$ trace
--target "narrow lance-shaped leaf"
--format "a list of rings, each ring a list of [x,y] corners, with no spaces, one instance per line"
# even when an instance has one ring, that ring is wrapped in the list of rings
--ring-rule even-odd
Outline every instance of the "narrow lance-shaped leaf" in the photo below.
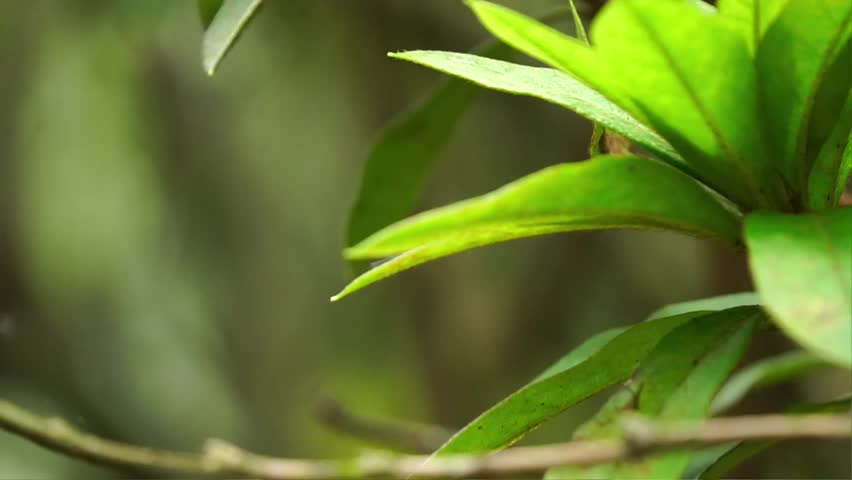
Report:
[[[642,362],[640,366],[625,386],[613,395],[593,418],[579,427],[573,436],[573,440],[583,440],[617,438],[622,434],[618,420],[622,414],[638,407],[643,414],[653,416],[660,415],[668,400],[687,380],[697,364],[742,325],[743,321],[759,312],[755,307],[727,310],[714,314],[705,314],[675,329],[664,337]],[[621,478],[616,473],[619,464],[604,464],[590,467],[562,467],[551,470],[545,478],[549,480],[599,478]]]
[[[573,367],[585,360],[627,329],[625,327],[608,329],[593,336],[557,361],[536,377],[531,383],[535,383]]]
[[[599,93],[568,75],[554,69],[525,66],[461,53],[434,51],[411,51],[392,55],[392,57],[410,61],[469,80],[487,88],[509,93],[535,97],[565,107],[626,137],[671,163],[683,165],[683,161],[670,145],[652,130],[639,122]]]
[[[472,9],[482,24],[494,35],[516,49],[540,61],[570,74],[641,120],[644,118],[620,85],[612,76],[606,64],[596,57],[592,49],[582,41],[570,37],[540,22],[505,7],[482,0],[468,0],[468,4]]]
[[[644,158],[625,156],[603,156],[584,162],[551,167],[516,181],[490,194],[424,213],[385,228],[346,251],[347,258],[356,259],[382,258],[398,255],[354,280],[334,300],[388,276],[428,261],[472,248],[523,237],[566,231],[612,228],[661,228],[738,243],[739,219],[701,186],[687,176],[661,163]]]
[[[209,25],[204,34],[202,45],[202,61],[205,72],[209,75],[213,75],[218,65],[232,46],[235,41],[262,3],[262,0],[224,0]],[[202,12],[209,12],[209,5],[203,5]]]
[[[359,192],[351,212],[347,229],[347,245],[353,245],[380,229],[411,214],[422,185],[439,157],[451,139],[453,131],[462,115],[476,98],[482,88],[463,79],[450,78],[444,81],[412,109],[397,117],[381,134],[368,154],[362,176]],[[515,50],[493,38],[474,50],[476,55],[496,59],[507,59],[515,55]],[[565,9],[558,9],[541,17],[543,22],[555,22],[565,17],[569,12]]]
[[[717,15],[709,14],[699,6],[700,2],[644,0],[622,0],[608,3],[593,25],[591,35],[596,52],[609,67],[654,129],[670,142],[679,153],[696,167],[702,180],[741,205],[747,207],[784,205],[783,193],[770,158],[765,155],[759,125],[759,99],[756,86],[754,65],[743,38]]]
[[[815,96],[834,58],[845,46],[851,31],[852,3],[847,0],[826,0],[818,2],[811,0],[789,0],[772,25],[768,28],[758,50],[756,61],[765,114],[763,120],[774,148],[772,152],[774,159],[787,177],[788,183],[798,188],[802,188],[807,180],[806,150],[807,132]],[[850,86],[847,79],[845,92],[849,91]]]
[[[383,227],[403,218],[411,213],[423,183],[434,163],[449,142],[456,124],[481,89],[460,79],[448,79],[412,110],[403,114],[384,130],[368,155],[362,175],[360,190],[350,214],[347,235],[347,245],[353,245]],[[508,57],[512,50],[502,44],[491,42],[478,53],[488,57]]]
[[[846,183],[852,171],[852,93],[849,93],[838,120],[816,157],[814,164],[810,173],[808,185],[808,207],[813,210],[823,210],[837,205],[845,188]],[[849,68],[852,69],[852,61]]]
[[[618,422],[620,415],[635,408],[636,391],[640,383],[635,379],[629,379],[614,393],[607,400],[594,416],[579,426],[572,436],[572,441],[583,441],[616,438],[621,434],[621,427]],[[551,468],[546,473],[543,480],[561,480],[602,479],[613,478],[617,464],[608,463],[588,466],[564,466]]]
[[[717,391],[744,354],[763,317],[762,311],[756,307],[739,307],[700,318],[675,330],[660,342],[640,368],[640,373],[644,378],[643,388],[639,396],[639,411],[646,414],[655,414],[662,419],[699,419],[707,416],[713,399]],[[688,465],[692,454],[686,450],[649,458],[639,463],[627,464],[620,468],[615,478],[630,478],[679,479]]]
[[[459,453],[480,453],[509,446],[543,422],[582,400],[610,386],[623,381],[628,378],[641,360],[665,334],[700,314],[687,314],[642,323],[631,327],[618,335],[572,367],[529,384],[511,395],[484,413],[451,438],[437,453],[437,455]]]
[[[223,4],[223,0],[198,0],[197,4],[200,18],[203,29],[205,30],[209,27],[217,13]]]
[[[834,363],[852,368],[852,345],[849,340],[852,336],[852,227],[852,208],[838,208],[817,214],[793,215],[760,212],[747,216],[745,234],[749,252],[749,262],[754,280],[765,307],[782,330],[810,351]]]
[[[509,9],[480,0],[469,2],[481,21],[492,33],[523,52],[570,74],[601,93],[636,118],[655,129],[690,163],[687,172],[743,206],[773,204],[776,188],[761,148],[762,143],[753,138],[757,121],[757,99],[754,86],[754,68],[743,38],[724,23],[710,15],[695,2],[671,2],[624,0],[610,3],[591,26],[592,48]],[[703,42],[707,46],[698,49],[692,47]]]
[[[729,472],[738,465],[780,442],[775,440],[759,441],[739,442],[729,446],[728,450],[700,474],[701,480],[719,480],[726,477]],[[808,404],[795,407],[789,410],[789,415],[802,415],[812,413],[838,413],[849,412],[852,407],[852,396],[822,404]]]
[[[661,308],[651,314],[649,318],[658,318],[696,311],[718,311],[736,307],[758,305],[760,300],[757,294],[753,292],[742,292],[737,293],[671,304]]]
[[[825,361],[807,352],[801,351],[793,351],[756,362],[737,373],[726,383],[716,396],[711,409],[713,414],[717,414],[726,410],[735,405],[749,393],[755,390],[787,381],[827,365]]]

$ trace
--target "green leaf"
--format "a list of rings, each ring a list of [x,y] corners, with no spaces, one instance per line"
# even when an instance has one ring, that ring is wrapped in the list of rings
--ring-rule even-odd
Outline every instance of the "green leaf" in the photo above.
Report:
[[[481,0],[468,0],[468,4],[481,22],[492,34],[514,48],[532,57],[572,75],[586,85],[599,92],[604,96],[640,120],[645,119],[619,84],[614,79],[606,64],[595,56],[593,50],[582,41],[572,38],[544,24],[505,7]]]
[[[564,356],[536,377],[531,383],[535,383],[573,367],[585,360],[594,353],[610,342],[614,338],[624,332],[625,327],[608,329],[593,336]]]
[[[758,305],[760,302],[758,295],[753,292],[743,292],[741,293],[731,294],[678,303],[666,306],[658,310],[651,314],[650,318],[658,318],[680,314],[695,311],[717,311],[742,306]]]
[[[788,183],[796,187],[805,187],[807,168],[805,157],[808,125],[816,94],[833,60],[849,40],[852,5],[848,0],[788,0],[775,21],[767,30],[757,52],[756,62],[765,113],[763,121],[773,148],[773,160],[786,175]],[[846,92],[851,88],[847,81]]]
[[[630,93],[632,100],[645,115],[652,127],[671,143],[678,152],[699,171],[701,180],[745,207],[782,205],[784,201],[771,159],[764,154],[760,135],[754,126],[759,125],[759,99],[756,86],[754,65],[743,37],[718,15],[710,14],[695,1],[621,0],[608,4],[593,25],[591,36],[598,55],[607,62],[612,73]]]
[[[631,327],[616,336],[605,345],[572,367],[529,384],[511,395],[484,413],[451,438],[437,453],[441,454],[464,453],[480,453],[508,446],[545,421],[584,399],[610,386],[623,381],[628,378],[641,360],[661,338],[674,328],[694,318],[697,314],[687,314],[641,323]]]
[[[535,97],[567,108],[624,136],[663,158],[682,165],[683,161],[668,143],[651,130],[597,92],[558,70],[524,66],[461,53],[433,51],[413,51],[391,55],[392,57],[410,61],[453,75],[466,79],[488,88],[509,93]]]
[[[360,190],[350,215],[347,231],[347,245],[353,245],[383,227],[403,218],[411,213],[423,183],[438,158],[449,142],[456,125],[464,112],[476,98],[480,90],[479,86],[462,79],[451,78],[444,81],[412,109],[396,118],[381,134],[368,155],[362,176]],[[507,59],[515,54],[514,50],[493,38],[474,50],[477,55],[497,59]],[[558,9],[542,17],[542,21],[549,23],[562,19],[568,12],[564,9]]]
[[[701,480],[719,480],[726,477],[728,473],[740,464],[780,442],[780,440],[772,440],[768,441],[755,441],[734,443],[728,447],[728,451],[721,456],[700,475]],[[822,404],[802,405],[790,410],[790,415],[798,415],[812,413],[837,413],[848,412],[852,405],[852,396],[835,401]]]
[[[694,386],[687,383],[696,374],[695,367],[718,347],[720,343],[742,328],[746,320],[760,316],[760,308],[751,306],[730,309],[705,315],[673,331],[664,338],[642,363],[639,373],[642,385],[638,400],[639,412],[652,416],[660,415],[664,409],[681,408],[673,404],[672,399],[680,389]],[[702,413],[709,409],[709,401],[697,396],[686,411]],[[705,408],[702,402],[707,403]]]
[[[747,323],[761,315],[757,307],[741,307],[714,313],[704,314],[674,329],[662,339],[647,356],[626,386],[614,394],[594,417],[579,428],[572,437],[576,440],[617,438],[622,432],[617,420],[624,411],[635,407],[634,403],[638,404],[639,411],[647,415],[662,415],[665,408],[674,409],[670,404],[683,388],[692,388],[689,383],[697,381],[690,377],[697,374],[694,370],[705,358],[712,356],[721,343],[728,341]],[[620,467],[616,463],[589,467],[561,467],[548,473],[547,479],[570,479],[615,478],[630,474],[634,466]],[[696,404],[690,405],[696,409],[685,413],[700,414],[705,413],[708,394],[697,390]],[[709,370],[699,381],[710,381]]]
[[[449,142],[458,121],[476,97],[480,89],[476,86],[460,79],[448,79],[412,110],[403,114],[384,130],[368,155],[362,176],[360,190],[349,218],[347,237],[347,245],[353,245],[383,227],[403,218],[411,213],[423,183],[434,163]],[[490,42],[488,46],[480,50],[481,54],[491,57],[507,57],[513,52],[504,45]]]
[[[844,190],[847,181],[852,170],[852,94],[849,94],[838,120],[816,157],[813,167],[810,173],[808,189],[808,207],[812,210],[823,210],[837,205]]]
[[[202,26],[205,30],[209,27],[218,11],[222,6],[224,0],[197,0],[198,11]]]
[[[781,383],[827,365],[823,360],[807,352],[799,351],[794,351],[761,360],[750,365],[733,376],[723,387],[716,396],[711,409],[714,415],[726,410],[735,405],[749,393],[757,389]]]
[[[718,11],[725,20],[730,21],[746,40],[750,51],[753,56],[766,30],[774,21],[788,0],[718,0]]]
[[[763,312],[757,307],[738,307],[701,317],[674,330],[659,342],[640,367],[639,374],[643,378],[638,404],[640,412],[666,419],[699,419],[707,416],[713,399],[719,388],[742,357],[763,317]],[[679,451],[652,457],[637,463],[624,465],[617,473],[616,478],[634,478],[679,479],[689,464],[692,454],[688,451]]]
[[[261,4],[263,0],[224,0],[204,33],[202,48],[202,54],[203,66],[208,75],[213,75],[218,65],[232,46],[239,35],[248,23]],[[205,6],[201,8],[205,15],[209,15],[209,7]]]
[[[751,271],[764,305],[781,329],[808,350],[836,364],[852,368],[852,346],[849,341],[852,336],[852,227],[852,208],[839,208],[815,214],[793,215],[760,212],[747,216],[745,234],[750,254]]]
[[[609,397],[605,403],[592,418],[583,423],[573,434],[572,441],[598,440],[599,439],[616,438],[620,435],[622,428],[617,421],[624,412],[632,409],[634,405],[639,382],[632,378]],[[546,473],[543,480],[596,479],[608,479],[613,477],[617,464],[598,464],[589,466],[564,466],[551,468]]]
[[[424,213],[385,228],[345,251],[349,259],[383,258],[398,255],[354,280],[332,301],[388,276],[434,259],[477,247],[518,238],[567,231],[612,228],[664,228],[699,236],[714,237],[733,243],[738,242],[739,218],[689,177],[661,163],[643,158],[627,156],[603,156],[585,162],[554,166],[518,180],[490,194]]]

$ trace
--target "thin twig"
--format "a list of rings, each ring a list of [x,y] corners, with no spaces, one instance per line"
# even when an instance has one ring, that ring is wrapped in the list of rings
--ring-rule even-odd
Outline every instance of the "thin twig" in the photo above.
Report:
[[[551,467],[569,465],[587,465],[623,461],[666,450],[701,447],[742,440],[822,439],[844,439],[852,436],[852,415],[808,415],[796,416],[774,415],[735,417],[712,419],[702,423],[690,422],[658,423],[643,417],[626,417],[623,423],[623,440],[584,441],[533,447],[520,447],[483,455],[457,455],[434,458],[419,455],[411,456],[374,455],[349,460],[301,460],[269,457],[255,454],[219,440],[209,440],[201,454],[166,451],[131,445],[100,438],[77,430],[62,420],[40,417],[0,399],[0,428],[28,439],[49,449],[101,465],[138,468],[189,475],[257,477],[272,480],[313,480],[416,477],[421,478],[503,478],[542,473]]]
[[[333,399],[323,399],[315,406],[315,415],[322,424],[331,430],[348,435],[356,439],[383,446],[393,450],[411,453],[428,453],[436,450],[451,437],[452,432],[442,427],[434,425],[395,422],[386,420],[371,419],[355,414]]]

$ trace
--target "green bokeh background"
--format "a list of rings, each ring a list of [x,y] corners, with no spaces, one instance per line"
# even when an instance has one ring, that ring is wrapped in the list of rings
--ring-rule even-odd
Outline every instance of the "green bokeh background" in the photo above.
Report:
[[[579,233],[520,241],[455,256],[388,280],[333,305],[327,299],[344,285],[349,273],[340,256],[345,222],[366,152],[385,122],[436,85],[439,74],[385,57],[385,52],[417,48],[467,50],[486,35],[462,3],[451,0],[270,0],[212,79],[200,67],[200,26],[194,1],[185,0],[34,0],[0,3],[0,307],[0,395],[43,414],[60,415],[83,428],[111,438],[168,448],[196,450],[207,437],[219,437],[265,453],[292,456],[334,456],[360,453],[366,446],[323,429],[312,414],[316,400],[328,396],[363,414],[459,426],[519,386],[584,338],[609,326],[630,324],[665,303],[750,289],[741,252],[677,235],[649,232]],[[464,118],[421,199],[421,209],[483,193],[547,165],[584,159],[592,126],[572,113],[531,99],[486,92]],[[0,478],[114,478],[117,474],[42,451],[8,434],[0,434]],[[842,444],[807,448],[794,445],[763,457],[739,475],[849,477],[848,447]],[[744,410],[767,411],[799,401],[828,399],[851,388],[847,374],[835,371],[759,395]],[[561,440],[596,404],[590,400],[534,434],[530,441]],[[757,356],[790,348],[780,334],[769,334],[757,345]],[[501,2],[533,14],[566,2],[561,0]]]

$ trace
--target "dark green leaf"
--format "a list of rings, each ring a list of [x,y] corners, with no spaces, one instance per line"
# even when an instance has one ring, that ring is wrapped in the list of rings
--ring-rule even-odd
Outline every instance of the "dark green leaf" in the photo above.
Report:
[[[807,352],[799,351],[794,351],[755,362],[733,376],[723,387],[716,396],[711,409],[713,414],[717,414],[726,410],[735,405],[749,393],[755,390],[787,381],[818,368],[827,366],[823,360]]]
[[[808,207],[813,210],[821,210],[836,206],[840,199],[852,169],[852,122],[852,94],[849,94],[836,124],[819,150],[810,173],[808,189]],[[852,71],[852,62],[850,62],[850,71]]]
[[[638,400],[639,412],[651,416],[660,415],[664,409],[682,408],[673,404],[673,399],[679,390],[691,386],[687,382],[694,378],[696,366],[703,362],[710,353],[716,351],[720,343],[725,341],[734,333],[740,331],[746,320],[760,316],[759,307],[735,307],[735,308],[705,315],[673,331],[664,338],[642,363],[639,372],[642,384]],[[709,401],[697,396],[686,411],[704,413],[709,407]],[[702,406],[702,402],[707,404],[707,408]]]
[[[611,228],[663,228],[699,236],[714,237],[733,243],[738,242],[739,218],[689,177],[661,163],[644,158],[624,156],[603,156],[584,162],[551,167],[516,181],[490,194],[424,213],[385,228],[346,251],[347,257],[353,259],[383,258],[398,255],[354,280],[333,301],[383,278],[431,260],[476,247],[523,237],[566,231]]]
[[[641,360],[667,332],[693,318],[695,313],[641,323],[629,328],[581,362],[568,369],[527,385],[494,406],[464,428],[439,450],[438,454],[467,453],[478,453],[506,447],[516,441],[543,422],[582,400],[608,387],[628,378]]]
[[[755,283],[764,305],[779,326],[791,337],[812,352],[832,362],[852,368],[852,345],[849,340],[852,336],[852,227],[852,208],[838,208],[817,214],[801,215],[789,215],[759,212],[748,216],[745,229],[746,241],[750,251],[750,264]]]
[[[206,30],[212,22],[216,14],[223,4],[223,0],[197,0],[197,4],[200,18],[203,29]]]
[[[738,465],[780,442],[778,441],[752,441],[735,443],[727,447],[728,451],[721,456],[700,475],[701,480],[718,480],[723,478]],[[848,412],[852,406],[852,398],[847,398],[823,404],[805,405],[791,409],[790,414],[827,413],[837,413]]]
[[[743,334],[737,332],[744,328],[750,332],[755,328],[747,325],[762,314],[756,307],[743,307],[710,314],[701,315],[669,332],[647,356],[626,386],[615,393],[592,419],[581,426],[574,434],[574,440],[617,438],[622,432],[617,420],[624,411],[633,409],[638,397],[638,408],[643,414],[677,418],[692,418],[705,415],[713,384],[718,387],[720,369],[729,371],[740,350],[734,349],[725,364],[723,358],[712,368],[701,364],[719,355],[720,346]],[[633,475],[641,475],[640,466],[606,464],[589,467],[561,467],[548,472],[547,479],[570,479],[621,478]],[[680,391],[687,388],[695,389],[696,382],[699,387],[695,392],[695,403],[685,409],[669,403],[692,400]],[[667,475],[674,477],[674,470],[685,467],[683,459],[665,469],[658,467],[655,471],[660,475],[646,478],[663,478]],[[644,465],[651,469],[652,461]],[[702,382],[708,383],[703,389]]]
[[[622,413],[633,408],[635,402],[636,392],[640,383],[632,378],[608,398],[606,402],[592,418],[582,424],[574,433],[571,440],[590,440],[612,438],[618,437],[621,432],[621,427],[617,421]],[[613,477],[617,464],[598,464],[590,466],[565,466],[553,468],[547,471],[544,480],[575,480],[608,479]]]
[[[564,356],[536,377],[531,383],[535,383],[549,377],[575,366],[586,359],[607,344],[614,338],[625,331],[625,327],[608,329],[593,336]]]
[[[203,66],[208,75],[213,75],[218,65],[257,10],[261,4],[261,0],[224,0],[204,33],[202,48],[202,54]],[[207,6],[201,12],[207,12]]]
[[[410,61],[461,77],[491,89],[539,98],[567,108],[624,136],[663,158],[676,163],[683,163],[678,155],[666,141],[594,90],[579,82],[570,76],[554,69],[530,67],[461,53],[430,51],[411,51],[391,56]]]
[[[742,306],[758,305],[760,302],[758,295],[753,292],[743,292],[741,293],[731,294],[678,303],[666,306],[658,310],[651,314],[650,318],[658,318],[696,311],[717,311]]]
[[[719,388],[742,357],[763,317],[762,311],[757,307],[738,307],[701,317],[673,331],[659,342],[640,367],[639,374],[643,381],[638,404],[640,412],[666,419],[699,419],[707,416],[713,399]],[[692,454],[687,451],[680,451],[649,458],[637,463],[624,465],[615,477],[627,478],[679,479],[689,464]]]
[[[773,161],[786,176],[788,183],[796,187],[803,187],[807,179],[807,167],[805,157],[808,125],[816,94],[833,60],[849,40],[852,3],[847,0],[788,0],[773,24],[767,29],[757,52],[756,62],[763,99],[764,115],[763,122],[773,146]],[[847,80],[846,93],[850,87]]]

